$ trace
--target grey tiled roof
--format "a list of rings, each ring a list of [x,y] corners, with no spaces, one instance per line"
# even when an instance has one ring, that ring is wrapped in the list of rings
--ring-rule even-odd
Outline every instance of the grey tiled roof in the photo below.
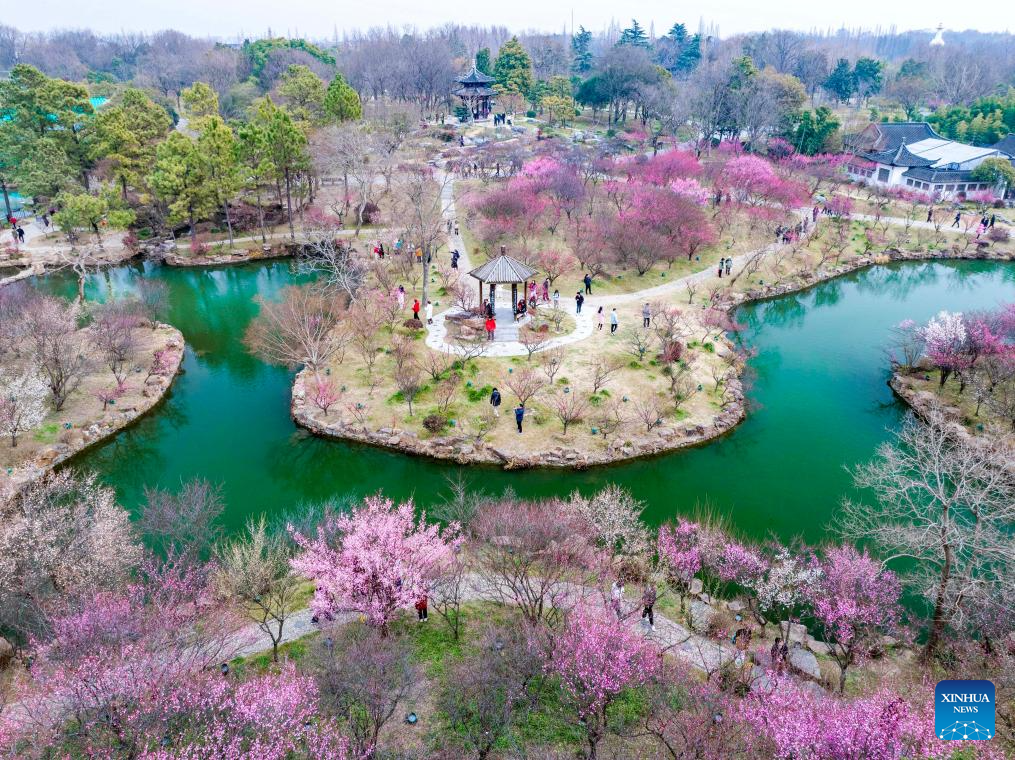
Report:
[[[912,153],[906,146],[904,141],[893,151],[886,151],[865,154],[866,158],[879,163],[903,167],[924,167],[932,165],[935,161],[923,158]]]
[[[1015,158],[1015,133],[1010,133],[993,145],[991,147],[1007,154],[1011,157]]]
[[[478,96],[493,96],[495,93],[492,88],[485,86],[475,86],[471,87],[464,87],[456,89],[452,94],[463,97]]]
[[[877,123],[876,127],[881,135],[873,148],[880,151],[896,151],[904,143],[912,144],[928,138],[945,139],[934,131],[930,124],[926,122],[913,122],[891,123]]]
[[[479,72],[477,68],[474,65],[471,70],[466,74],[458,78],[456,81],[462,84],[488,84],[494,82],[495,78]]]
[[[904,177],[927,182],[940,183],[944,183],[967,182],[971,181],[972,170],[953,170],[935,169],[924,167],[915,167],[907,170],[903,175]]]
[[[472,277],[487,283],[513,283],[526,281],[536,274],[536,270],[507,255],[501,255],[496,258],[469,272]]]

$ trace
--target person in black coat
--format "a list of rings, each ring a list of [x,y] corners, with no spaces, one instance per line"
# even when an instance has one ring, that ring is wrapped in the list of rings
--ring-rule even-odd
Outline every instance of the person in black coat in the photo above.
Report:
[[[493,408],[495,416],[499,416],[499,407],[502,402],[502,398],[499,390],[495,387],[492,391],[490,398],[490,403]]]

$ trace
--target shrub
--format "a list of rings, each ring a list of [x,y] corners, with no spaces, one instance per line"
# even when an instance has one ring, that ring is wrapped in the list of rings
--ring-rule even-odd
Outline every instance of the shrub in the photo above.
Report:
[[[536,118],[537,114],[538,113],[534,110],[529,110],[524,114],[529,118]]]
[[[409,318],[403,322],[403,326],[408,329],[415,330],[422,330],[423,324],[421,320]]]
[[[1010,241],[1010,234],[1007,228],[999,227],[992,227],[988,233],[988,238],[993,242],[999,242],[1001,243]]]
[[[436,414],[430,414],[423,419],[423,427],[428,431],[435,434],[444,429],[448,421],[444,415]]]
[[[492,392],[493,388],[489,385],[485,385],[480,388],[474,386],[466,388],[466,394],[469,401],[475,403],[487,399]]]
[[[364,207],[362,215],[363,221],[366,224],[374,224],[379,218],[380,209],[378,205],[372,202],[368,202]]]

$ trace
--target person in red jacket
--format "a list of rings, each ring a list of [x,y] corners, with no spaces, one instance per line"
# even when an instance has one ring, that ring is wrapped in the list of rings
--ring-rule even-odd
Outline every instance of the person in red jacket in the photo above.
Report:
[[[418,299],[414,299],[412,307],[413,316],[415,320],[419,321],[419,314],[421,306]]]
[[[492,317],[488,317],[485,322],[485,327],[488,337],[488,341],[493,341],[496,328],[496,320]]]
[[[418,622],[426,622],[428,619],[428,598],[425,593],[414,605],[418,615]]]

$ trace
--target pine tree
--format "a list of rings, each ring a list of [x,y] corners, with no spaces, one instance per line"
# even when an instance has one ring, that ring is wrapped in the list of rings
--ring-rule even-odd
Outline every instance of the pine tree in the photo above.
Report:
[[[323,105],[325,113],[333,120],[337,122],[362,119],[362,105],[358,93],[348,84],[341,74],[336,74],[327,89],[324,99]]]
[[[477,51],[476,58],[476,67],[479,72],[489,76],[492,70],[491,63],[491,50],[487,47],[483,47]]]
[[[233,247],[233,231],[229,207],[229,203],[242,186],[237,157],[237,145],[232,129],[217,115],[201,119],[200,133],[197,142],[197,149],[204,164],[209,186],[216,198],[217,204],[222,208],[226,220],[230,247]]]
[[[196,223],[213,212],[218,203],[207,174],[207,165],[202,159],[195,140],[179,131],[174,131],[157,147],[155,168],[149,180],[158,197],[169,204],[169,221],[173,224],[188,222],[193,247],[196,242]]]
[[[494,76],[499,84],[509,93],[525,96],[530,91],[532,84],[532,66],[530,57],[516,37],[512,37],[500,49],[494,65]]]
[[[624,29],[617,43],[618,46],[627,45],[646,48],[650,48],[650,42],[646,33],[636,19],[632,19],[632,23],[631,27]]]
[[[835,67],[823,83],[824,88],[840,102],[848,102],[856,90],[855,77],[847,59],[840,58]]]
[[[580,75],[588,73],[593,68],[593,56],[591,50],[592,33],[580,25],[578,33],[573,36],[571,41],[572,59],[571,69],[572,73]]]

